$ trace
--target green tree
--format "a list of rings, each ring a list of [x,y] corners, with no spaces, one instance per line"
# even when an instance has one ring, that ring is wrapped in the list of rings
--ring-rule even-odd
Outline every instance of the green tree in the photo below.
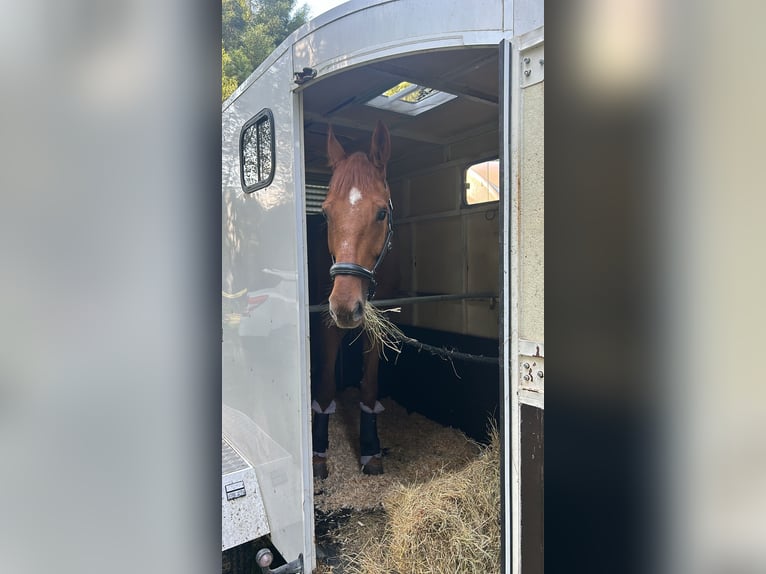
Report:
[[[222,46],[222,97],[224,101],[232,92],[237,89],[238,83],[235,77],[232,76],[227,72],[231,69],[232,61],[231,57]]]
[[[307,21],[309,8],[305,4],[300,7],[296,7],[297,0],[253,0],[251,4],[248,0],[222,0],[222,99],[226,99],[289,34]]]

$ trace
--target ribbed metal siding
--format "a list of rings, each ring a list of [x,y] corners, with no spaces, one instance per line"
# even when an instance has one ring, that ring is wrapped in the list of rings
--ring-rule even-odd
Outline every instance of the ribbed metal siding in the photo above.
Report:
[[[329,187],[319,186],[306,186],[306,214],[317,214],[321,212],[321,206],[326,196]]]

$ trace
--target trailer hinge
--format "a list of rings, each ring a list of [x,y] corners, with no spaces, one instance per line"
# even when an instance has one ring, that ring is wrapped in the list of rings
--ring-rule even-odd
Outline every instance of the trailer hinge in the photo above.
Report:
[[[522,68],[521,83],[521,87],[525,88],[544,81],[544,44],[540,43],[526,49],[521,52],[521,64]]]
[[[303,554],[299,554],[299,557],[295,560],[271,570],[270,565],[273,560],[273,554],[269,548],[262,548],[256,555],[256,561],[261,570],[262,574],[304,574]]]
[[[519,339],[519,388],[518,393],[520,403],[544,409],[544,344],[540,342],[529,341]]]

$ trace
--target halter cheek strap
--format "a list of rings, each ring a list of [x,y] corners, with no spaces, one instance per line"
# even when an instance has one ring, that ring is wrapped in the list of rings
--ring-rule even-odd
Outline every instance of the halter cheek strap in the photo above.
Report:
[[[371,270],[355,263],[343,262],[338,263],[334,262],[329,271],[330,276],[333,280],[336,275],[350,275],[369,280],[368,296],[368,300],[373,299],[377,283],[374,277],[375,272],[392,246],[393,228],[393,204],[389,198],[388,207],[388,229],[386,238],[382,250]]]

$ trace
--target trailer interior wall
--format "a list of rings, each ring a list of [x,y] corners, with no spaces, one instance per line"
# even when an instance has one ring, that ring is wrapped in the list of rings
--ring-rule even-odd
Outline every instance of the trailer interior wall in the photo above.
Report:
[[[398,251],[399,289],[404,293],[416,295],[487,293],[498,295],[498,202],[468,207],[463,204],[465,168],[476,161],[497,156],[496,141],[492,147],[486,145],[472,149],[472,154],[456,159],[425,174],[406,176],[392,182],[392,195],[398,208],[397,239],[401,243]],[[399,323],[428,329],[498,339],[498,307],[494,299],[464,300],[405,305],[396,319]],[[496,140],[496,134],[488,139]]]

